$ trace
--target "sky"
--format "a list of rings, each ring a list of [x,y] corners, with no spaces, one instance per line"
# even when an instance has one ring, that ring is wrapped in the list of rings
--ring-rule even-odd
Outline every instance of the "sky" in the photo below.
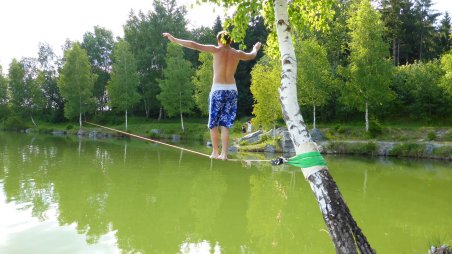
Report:
[[[152,0],[123,0],[119,1],[103,0],[79,0],[75,1],[61,0],[0,0],[0,64],[3,68],[3,74],[5,74],[13,58],[20,59],[24,57],[37,57],[38,43],[49,43],[58,55],[62,55],[61,48],[67,38],[73,41],[82,41],[84,32],[93,31],[93,26],[100,26],[112,31],[115,36],[123,36],[123,26],[127,21],[131,8],[136,12],[140,10],[147,12],[152,9]],[[211,27],[217,15],[224,17],[224,10],[211,4],[195,5],[196,0],[177,0],[178,5],[186,5],[188,10],[187,18],[189,23],[189,28],[194,28],[202,25]],[[452,15],[452,0],[433,0],[435,9],[441,12],[447,11]]]

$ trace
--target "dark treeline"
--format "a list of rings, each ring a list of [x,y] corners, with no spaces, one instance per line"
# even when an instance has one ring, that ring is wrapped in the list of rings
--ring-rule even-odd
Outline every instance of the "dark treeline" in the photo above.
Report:
[[[197,51],[184,49],[182,54],[168,52],[168,41],[162,37],[162,32],[169,32],[177,37],[195,40],[201,43],[216,44],[215,37],[218,31],[223,30],[219,16],[211,27],[187,28],[186,9],[177,5],[175,0],[154,0],[153,5],[155,10],[147,13],[131,11],[128,19],[124,25],[124,38],[115,38],[110,30],[97,26],[85,33],[81,42],[68,41],[62,46],[65,56],[59,57],[47,43],[39,43],[38,58],[13,59],[9,66],[8,74],[4,75],[0,65],[0,120],[6,125],[17,125],[29,121],[36,126],[39,121],[54,122],[86,118],[101,122],[112,121],[118,123],[123,121],[119,116],[125,112],[133,115],[156,119],[172,117],[173,108],[183,104],[185,109],[179,108],[180,115],[185,114],[195,116],[201,115],[201,106],[195,103],[193,95],[197,92],[193,85],[194,73],[202,67]],[[432,9],[432,0],[381,0],[375,5],[385,26],[383,39],[394,67],[391,78],[391,99],[378,107],[372,108],[374,116],[383,119],[401,118],[431,121],[450,116],[452,112],[451,96],[447,93],[449,79],[445,79],[448,57],[451,44],[451,20],[449,14]],[[337,87],[337,80],[346,81],[346,77],[340,73],[342,69],[350,64],[350,28],[349,21],[358,0],[337,0],[335,18],[327,32],[297,31],[301,37],[315,39],[326,51],[331,70]],[[318,119],[323,122],[342,122],[361,118],[360,111],[343,102],[341,93],[332,93],[323,105],[318,108]],[[236,80],[239,91],[239,117],[250,116],[255,102],[250,90],[252,70],[257,61],[242,62],[237,69]],[[265,44],[269,31],[265,26],[262,18],[256,18],[250,22],[242,48],[249,51],[257,40]],[[170,58],[174,63],[190,62],[188,69],[167,65]],[[175,92],[160,95],[168,87]],[[308,104],[302,111],[311,110]],[[183,94],[188,95],[182,104]],[[256,61],[265,53],[260,52]],[[172,81],[168,81],[168,75],[172,75]],[[306,114],[307,120],[312,120],[310,115]],[[239,43],[232,46],[238,49]]]

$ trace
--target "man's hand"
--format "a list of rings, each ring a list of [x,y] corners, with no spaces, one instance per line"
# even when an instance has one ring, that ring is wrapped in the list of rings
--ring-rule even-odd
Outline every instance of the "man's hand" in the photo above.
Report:
[[[162,35],[168,39],[172,42],[174,42],[174,37],[169,33],[163,33]]]
[[[253,46],[253,48],[256,52],[259,51],[260,47],[261,49],[261,44],[262,43],[258,42]]]

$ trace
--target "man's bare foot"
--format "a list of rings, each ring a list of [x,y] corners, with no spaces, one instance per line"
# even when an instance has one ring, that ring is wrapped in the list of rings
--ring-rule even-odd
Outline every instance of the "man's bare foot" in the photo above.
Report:
[[[228,160],[228,159],[227,155],[220,155],[216,158],[218,159],[223,160]]]
[[[209,158],[214,159],[218,159],[220,155],[217,153],[212,153],[209,157]]]

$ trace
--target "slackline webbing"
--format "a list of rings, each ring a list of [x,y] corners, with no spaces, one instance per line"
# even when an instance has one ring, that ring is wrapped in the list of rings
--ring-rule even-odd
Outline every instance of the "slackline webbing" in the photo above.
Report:
[[[181,147],[173,145],[156,140],[155,140],[137,135],[123,131],[108,127],[85,121],[86,123],[102,128],[112,131],[116,132],[133,137],[143,140],[152,142],[170,147],[189,152],[210,158],[210,155],[199,152]],[[249,160],[243,159],[228,159],[228,161],[236,161],[257,162],[269,162],[272,160],[255,160],[253,159]]]
[[[270,162],[274,165],[280,165],[286,163],[293,166],[301,168],[307,168],[315,166],[326,166],[326,162],[320,152],[310,152],[297,155],[288,159],[283,157],[280,157],[273,160],[259,160],[233,159],[228,159],[228,161],[234,161],[257,162]],[[148,141],[167,146],[189,152],[210,158],[210,155],[199,152],[170,144],[144,137],[123,131],[111,128],[93,123],[86,121],[86,123],[102,128],[116,132],[143,140]]]
[[[303,168],[307,168],[315,166],[325,166],[327,165],[323,157],[320,153],[321,152],[310,152],[306,153],[303,153],[293,157],[289,158],[286,163],[297,167]]]

